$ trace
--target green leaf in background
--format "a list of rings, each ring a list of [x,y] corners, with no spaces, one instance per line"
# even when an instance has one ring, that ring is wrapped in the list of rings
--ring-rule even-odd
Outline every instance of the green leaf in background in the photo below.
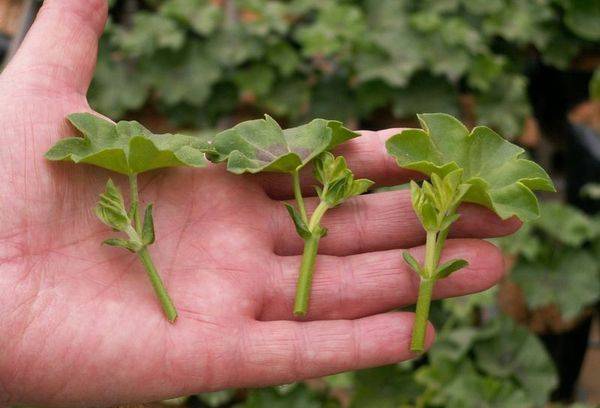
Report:
[[[133,16],[131,27],[126,29],[121,26],[116,27],[114,33],[114,40],[121,50],[130,55],[135,57],[139,57],[145,55],[149,55],[159,49],[168,49],[177,50],[181,48],[185,41],[185,33],[177,25],[173,20],[161,15],[144,11],[140,11]]]
[[[567,26],[578,35],[590,41],[595,41],[600,40],[600,0],[562,0],[557,2],[565,8],[565,15],[564,19]]]
[[[207,406],[211,408],[216,408],[224,405],[231,401],[235,395],[235,389],[228,389],[224,390],[199,394],[196,396]]]
[[[392,107],[394,114],[398,117],[407,117],[422,112],[445,112],[449,114],[456,115],[460,114],[458,101],[459,96],[457,91],[453,86],[443,79],[426,74],[421,74],[415,76],[407,87],[400,92],[397,92],[392,102]]]
[[[91,84],[88,94],[88,98],[90,102],[90,106],[99,112],[102,112],[110,117],[122,117],[127,111],[140,109],[148,98],[150,87],[147,82],[137,74],[136,66],[131,60],[125,60],[116,53],[110,53],[108,48],[105,43],[101,43],[94,78]]]
[[[366,29],[364,21],[364,15],[358,7],[353,5],[334,2],[325,2],[324,7],[320,8],[313,24],[301,28],[296,31],[295,36],[302,47],[305,55],[310,56],[326,57],[350,51],[349,45],[354,44],[364,37]]]
[[[533,225],[545,233],[550,238],[572,247],[579,247],[586,242],[600,236],[600,224],[589,216],[575,207],[555,202],[545,202],[540,204],[541,215],[539,219],[535,220]]]
[[[576,249],[567,250],[563,249],[552,256],[548,262],[520,260],[514,267],[510,277],[522,290],[529,308],[534,309],[555,304],[559,309],[563,318],[568,321],[577,317],[585,307],[592,306],[600,299],[600,265],[595,257],[586,250]]]
[[[479,93],[475,93],[475,111],[478,122],[496,129],[505,134],[507,139],[513,139],[519,136],[526,118],[531,112],[527,94],[527,80],[525,76],[521,75],[504,73],[493,80],[492,85],[486,92]]]
[[[221,77],[222,73],[221,68],[217,62],[206,57],[207,50],[203,44],[194,43],[175,53],[166,50],[156,54],[151,61],[141,61],[145,66],[142,76],[146,82],[152,84],[152,88],[163,103],[170,106],[185,103],[196,105],[205,103],[210,95],[213,87]]]
[[[354,382],[355,388],[350,408],[395,408],[408,407],[413,400],[422,393],[423,389],[420,385],[415,382],[411,370],[397,365],[391,365],[383,367],[358,371],[354,373],[355,378]]]
[[[201,35],[208,35],[214,32],[221,21],[223,14],[223,10],[214,1],[208,0],[170,0],[162,4],[160,11],[165,15],[173,18],[183,23],[188,25],[197,33]]]
[[[316,119],[305,125],[293,128],[282,130],[277,123],[269,116],[265,114],[265,119],[260,119],[243,122],[230,129],[217,134],[213,141],[213,148],[215,153],[210,155],[210,159],[218,162],[227,160],[227,166],[229,171],[239,174],[246,172],[255,173],[266,171],[290,173],[300,168],[324,151],[331,149],[343,142],[360,135],[343,127],[340,122]]]
[[[439,337],[430,350],[428,363],[415,370],[415,380],[425,388],[418,398],[416,406],[469,407],[522,407],[543,406],[549,400],[550,392],[557,383],[557,377],[551,360],[544,347],[535,335],[516,325],[507,316],[498,316],[478,326],[461,324],[455,327],[445,326],[440,332]]]
[[[406,130],[388,140],[386,144],[389,153],[396,158],[399,166],[417,171],[429,175],[433,173],[443,176],[457,169],[463,169],[462,182],[471,186],[463,201],[478,203],[491,209],[504,219],[515,215],[523,220],[535,219],[539,214],[537,199],[531,190],[555,191],[550,179],[543,169],[533,162],[522,158],[524,150],[510,143],[487,127],[477,127],[470,131],[452,116],[444,114],[423,114],[418,116],[425,130],[415,129]]]
[[[323,408],[323,402],[317,393],[311,390],[304,384],[300,383],[289,392],[284,394],[280,393],[276,387],[250,390],[246,401],[243,405],[244,408]]]
[[[425,58],[422,51],[424,48],[420,34],[410,29],[410,18],[408,8],[408,2],[393,0],[370,0],[365,3],[365,12],[369,28],[365,35],[367,41],[372,45],[359,52],[353,62],[356,68],[358,78],[361,82],[378,79],[397,87],[405,87],[412,76],[417,70],[425,65]]]
[[[557,384],[557,376],[556,371],[541,342],[535,335],[529,332],[524,328],[517,325],[507,317],[497,320],[494,324],[499,324],[499,332],[487,339],[477,342],[474,347],[474,352],[477,359],[477,365],[485,372],[498,378],[513,379],[521,386],[529,398],[534,402],[535,406],[543,406],[547,401],[549,393]]]
[[[75,163],[86,163],[101,167],[126,175],[138,174],[149,170],[166,167],[184,166],[201,167],[205,165],[204,152],[208,150],[208,144],[200,138],[176,134],[167,134],[157,135],[153,134],[136,121],[121,121],[116,124],[110,121],[89,113],[76,113],[67,116],[72,125],[80,131],[83,137],[72,137],[59,140],[44,156],[50,160],[58,160],[71,161]]]

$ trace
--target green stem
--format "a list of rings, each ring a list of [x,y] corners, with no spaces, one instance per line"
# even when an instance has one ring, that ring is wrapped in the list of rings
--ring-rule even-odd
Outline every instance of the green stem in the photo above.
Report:
[[[435,282],[435,275],[437,267],[437,253],[438,247],[437,242],[438,232],[427,232],[426,249],[423,276],[420,282],[416,310],[416,314],[412,334],[411,347],[411,351],[416,352],[423,352],[428,318],[432,293]]]
[[[321,232],[320,222],[323,216],[329,207],[325,202],[321,202],[312,214],[308,227],[311,232],[311,236],[305,240],[305,244],[300,269],[299,276],[297,284],[294,308],[294,314],[298,316],[304,316],[307,312],[310,299],[310,295],[319,242],[322,235]]]
[[[320,222],[325,213],[329,208],[326,202],[320,202],[320,203],[312,214],[310,222],[308,223],[308,227],[311,232],[314,232],[316,228],[320,226]]]
[[[133,211],[133,219],[135,228],[138,234],[141,234],[142,228],[139,210],[139,198],[137,178],[137,174],[129,175],[130,195],[130,204]]]
[[[416,309],[416,314],[413,328],[411,344],[411,351],[420,353],[424,351],[425,338],[428,318],[433,288],[435,283],[435,279],[421,279],[419,287],[419,291]]]
[[[445,243],[445,241],[449,232],[449,227],[444,230],[438,233],[437,238],[435,252],[435,257],[434,262],[436,269],[438,265],[440,260],[443,247]]]
[[[437,232],[427,232],[426,245],[426,250],[424,267],[424,271],[425,277],[429,279],[434,278],[435,270],[437,265],[436,262],[436,257],[437,247],[436,242]]]
[[[299,170],[294,170],[292,173],[294,195],[303,221],[307,224],[309,222],[302,194],[301,189],[299,174]]]
[[[156,294],[161,304],[163,310],[169,322],[174,323],[177,317],[177,312],[173,303],[152,260],[146,245],[136,253],[144,266]],[[142,236],[142,226],[139,207],[139,196],[137,180],[137,175],[129,175],[130,192],[132,215],[137,235],[140,237]]]
[[[156,269],[148,251],[147,247],[144,247],[137,253],[146,270],[156,294],[161,304],[163,310],[169,322],[174,323],[178,315],[174,305]]]
[[[294,314],[297,316],[302,316],[306,315],[310,298],[311,287],[318,246],[320,238],[320,234],[313,233],[305,242],[304,250],[297,285],[294,309]]]

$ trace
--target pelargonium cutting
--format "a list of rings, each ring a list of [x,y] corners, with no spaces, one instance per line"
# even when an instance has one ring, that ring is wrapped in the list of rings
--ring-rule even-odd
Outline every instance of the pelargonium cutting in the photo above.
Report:
[[[546,173],[540,166],[524,157],[525,150],[507,141],[488,127],[479,126],[469,131],[460,121],[447,114],[435,113],[418,115],[423,129],[408,129],[390,138],[386,143],[387,150],[396,160],[400,167],[420,172],[430,177],[430,181],[425,181],[420,185],[411,181],[411,194],[413,208],[426,232],[426,245],[424,261],[420,263],[406,251],[403,259],[421,277],[411,347],[414,352],[423,352],[430,301],[435,282],[468,265],[465,260],[455,259],[439,265],[442,251],[451,226],[460,217],[456,210],[462,202],[471,202],[485,206],[504,219],[515,216],[524,221],[539,217],[539,205],[533,190],[555,191],[554,185]]]

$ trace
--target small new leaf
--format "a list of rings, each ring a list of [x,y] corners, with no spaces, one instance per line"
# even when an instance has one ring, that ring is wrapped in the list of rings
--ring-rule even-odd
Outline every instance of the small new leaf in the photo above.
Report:
[[[454,272],[459,270],[469,265],[468,261],[461,259],[454,259],[443,264],[439,266],[436,272],[436,278],[441,279],[447,277]]]
[[[330,208],[334,207],[353,196],[363,194],[372,186],[373,182],[367,179],[361,179],[355,180],[352,171],[348,169],[344,158],[340,156],[335,158],[330,152],[324,152],[315,159],[315,177],[323,184],[323,188],[318,190],[320,199],[328,204]]]
[[[155,242],[155,238],[154,225],[152,211],[153,207],[150,203],[146,208],[145,212],[144,217],[142,232],[142,241],[143,245],[150,245]]]
[[[405,261],[413,271],[422,276],[423,275],[421,266],[418,262],[408,251],[403,251],[402,255]]]
[[[285,206],[288,212],[294,223],[297,232],[299,236],[306,240],[310,238],[311,233],[306,224],[302,219],[301,215],[298,212],[295,207],[289,204],[285,203]]]
[[[116,124],[112,122],[88,113],[77,113],[68,115],[68,119],[74,127],[80,131],[83,137],[72,137],[59,140],[51,149],[46,152],[45,157],[50,160],[58,160],[71,161],[75,163],[86,163],[101,167],[126,175],[138,174],[149,170],[166,167],[184,166],[201,167],[205,165],[204,153],[210,150],[208,142],[199,137],[188,136],[179,134],[153,134],[139,123],[135,121],[121,121]]]
[[[213,151],[207,155],[210,160],[216,162],[227,161],[227,169],[233,173],[240,174],[245,172],[256,173],[264,171],[290,173],[301,168],[321,153],[331,149],[343,142],[360,135],[343,127],[340,122],[321,119],[316,119],[307,124],[289,129],[282,129],[272,117],[265,115],[264,119],[246,121],[216,135],[212,144]]]
[[[141,249],[141,245],[132,241],[127,240],[119,238],[111,238],[103,241],[103,244],[111,246],[123,248],[128,250],[132,252],[136,252],[140,250]]]
[[[117,231],[124,231],[130,227],[131,221],[128,213],[126,209],[123,197],[119,189],[114,184],[110,178],[106,185],[105,192],[100,195],[100,198],[94,210],[95,213],[102,222]]]
[[[460,183],[470,185],[461,200],[483,205],[491,209],[504,219],[515,215],[524,221],[536,218],[539,214],[538,202],[532,190],[555,191],[554,185],[544,170],[537,164],[524,158],[524,150],[510,143],[488,127],[480,126],[469,131],[465,126],[452,116],[439,113],[417,115],[424,129],[405,130],[389,139],[386,143],[388,152],[395,157],[399,166],[430,175],[434,173],[443,177],[456,170],[462,169]]]

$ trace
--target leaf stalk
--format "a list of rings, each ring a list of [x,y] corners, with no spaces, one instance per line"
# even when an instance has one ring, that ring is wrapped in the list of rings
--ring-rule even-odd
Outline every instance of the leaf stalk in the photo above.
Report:
[[[147,245],[143,245],[137,254],[146,271],[163,311],[169,322],[174,323],[177,318],[178,314],[174,305],[155,266],[148,250]],[[129,180],[131,203],[131,208],[132,216],[135,227],[135,231],[138,237],[142,237],[142,226],[139,208],[139,196],[137,178],[137,174],[129,175]]]

